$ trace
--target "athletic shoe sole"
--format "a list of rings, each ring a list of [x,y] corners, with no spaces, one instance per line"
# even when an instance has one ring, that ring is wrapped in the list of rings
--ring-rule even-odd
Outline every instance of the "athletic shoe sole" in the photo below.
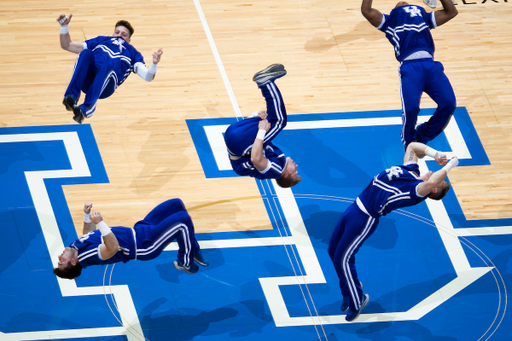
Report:
[[[73,109],[74,116],[73,119],[75,121],[79,124],[82,124],[85,118],[85,116],[82,110],[79,106],[75,106]]]
[[[190,274],[194,274],[197,273],[198,269],[198,267],[196,264],[192,263],[190,267],[188,268],[183,265],[179,260],[175,260],[173,263],[176,269],[182,271],[186,272]]]
[[[76,104],[75,101],[72,96],[66,96],[63,101],[62,103],[66,108],[67,111],[73,111],[74,108]]]
[[[258,72],[253,76],[253,81],[257,83],[259,86],[264,85],[277,79],[282,77],[287,74],[287,72],[282,64],[272,64],[265,69]]]
[[[358,309],[357,313],[353,313],[351,310],[346,316],[346,321],[350,322],[355,320],[360,314],[364,307],[368,304],[369,300],[369,295],[367,294],[364,295],[364,299],[359,310]]]

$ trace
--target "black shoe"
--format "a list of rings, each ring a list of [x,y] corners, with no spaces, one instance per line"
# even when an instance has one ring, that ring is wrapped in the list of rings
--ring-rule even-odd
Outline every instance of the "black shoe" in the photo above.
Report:
[[[85,115],[81,107],[79,106],[75,106],[73,109],[74,116],[73,119],[75,121],[79,124],[82,124],[85,118]]]
[[[204,267],[210,266],[208,265],[210,264],[206,261],[205,260],[201,252],[198,252],[194,254],[194,261],[198,264]]]
[[[197,265],[196,264],[192,262],[189,267],[184,266],[179,260],[175,260],[173,263],[177,270],[184,271],[190,274],[194,274],[197,273],[198,269],[199,269]]]
[[[272,64],[265,69],[258,72],[253,76],[253,81],[260,87],[269,83],[287,74],[287,72],[282,64]]]
[[[76,107],[76,102],[73,96],[69,95],[65,97],[62,103],[66,108],[67,111],[73,111],[74,107]]]
[[[362,297],[362,300],[361,307],[355,312],[351,310],[350,309],[348,313],[346,316],[346,321],[348,321],[350,322],[356,319],[360,314],[364,307],[368,304],[369,300],[369,296],[368,294],[364,294]]]
[[[343,301],[341,306],[340,308],[342,312],[344,312],[349,308],[349,304],[348,297],[343,297]],[[363,286],[362,282],[359,282],[362,290]]]

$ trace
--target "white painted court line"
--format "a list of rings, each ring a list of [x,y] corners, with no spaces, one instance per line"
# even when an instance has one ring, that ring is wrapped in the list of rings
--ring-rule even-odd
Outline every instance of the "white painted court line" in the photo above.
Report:
[[[307,284],[325,283],[325,278],[303,223],[298,206],[291,190],[281,188],[275,184],[276,191],[293,239],[297,243],[296,247],[307,275],[300,278],[291,276],[260,278],[260,282],[275,322],[277,326],[291,326],[314,325],[398,321],[418,320],[490,271],[493,267],[485,267],[471,268],[460,243],[457,238],[448,235],[445,229],[438,229],[451,261],[457,274],[456,278],[405,312],[370,314],[361,314],[356,321],[347,322],[344,315],[316,316],[290,317],[283,297],[279,288],[280,285]],[[444,228],[452,226],[444,206],[441,202],[435,202],[435,205],[430,205],[433,201],[427,199],[427,204],[435,222]],[[421,159],[421,167],[426,169],[426,163]]]
[[[282,208],[291,233],[292,238],[282,238],[294,241],[307,275],[300,278],[290,276],[266,278],[260,278],[261,284],[275,322],[277,326],[290,326],[346,323],[344,315],[290,318],[288,311],[278,285],[297,284],[298,280],[304,284],[325,283],[325,278],[306,230],[296,202],[291,190],[282,189],[273,182]],[[432,310],[491,270],[491,268],[471,268],[459,241],[442,229],[438,229],[439,233],[457,273],[458,277],[413,307],[408,312],[377,314],[362,314],[355,323],[377,321],[394,321],[417,320]],[[312,129],[369,126],[386,125],[402,125],[401,117],[378,118],[289,122],[285,129],[289,130],[298,129]],[[205,132],[212,149],[215,161],[220,171],[232,169],[229,160],[222,134],[224,133],[228,126],[204,126]],[[455,154],[461,159],[470,159],[471,155],[454,117],[450,121],[444,132],[454,153],[448,153],[448,158]],[[197,9],[230,98],[237,118],[242,117],[213,39],[198,0],[194,0]],[[427,201],[428,206],[436,223],[453,229],[444,205],[432,204]],[[429,116],[418,116],[418,123],[422,123],[428,120]],[[425,161],[432,158],[425,157],[421,163],[421,167],[426,168]],[[275,239],[269,245],[274,245]],[[254,244],[249,246],[258,246]]]
[[[205,17],[200,4],[199,0],[194,0],[194,3],[202,24],[213,54],[222,77],[225,86],[233,107],[235,113],[238,118],[243,118],[241,113],[228,78],[214,40]]]
[[[281,285],[325,283],[325,279],[321,268],[304,226],[296,201],[291,190],[285,190],[274,184],[284,215],[290,229],[291,237],[282,239],[295,242],[298,253],[305,270],[306,275],[299,278],[295,276],[260,278],[260,282],[274,319],[276,326],[292,326],[348,323],[344,320],[346,315],[290,317],[279,287]],[[443,303],[485,274],[492,270],[492,267],[471,268],[461,244],[454,234],[463,232],[453,228],[443,203],[427,200],[427,205],[437,226],[443,226],[438,230],[457,275],[455,279],[405,312],[378,314],[362,314],[355,323],[360,323],[378,321],[396,321],[417,320]],[[289,122],[285,129],[289,130],[306,129],[320,129],[369,126],[401,125],[401,117],[383,117],[379,118],[345,119]],[[206,135],[214,153],[214,157],[220,170],[227,170],[231,169],[222,134],[229,125],[204,126]],[[447,156],[457,155],[461,159],[470,159],[471,155],[454,116],[445,130],[445,134],[452,150]],[[426,157],[419,161],[421,173],[428,171],[426,161],[431,157]],[[417,121],[421,123],[428,120],[430,116],[420,116]],[[479,233],[486,233],[483,228]],[[506,229],[499,229],[502,233]]]
[[[311,120],[295,122],[289,122],[284,130],[318,129],[341,128],[368,126],[378,126],[401,125],[401,117],[381,117],[379,118],[344,119],[328,120]],[[229,125],[211,125],[209,126],[204,126],[205,133],[211,147],[219,171],[232,170],[223,136],[223,134]],[[460,159],[470,159],[471,155],[456,121],[453,116],[445,130],[445,134],[453,152],[447,154],[448,158],[455,154]],[[431,116],[418,116],[418,123],[426,122]],[[429,157],[425,157],[424,160],[433,160]]]
[[[210,249],[231,248],[248,247],[271,246],[275,246],[290,245],[294,244],[292,240],[288,241],[283,241],[283,239],[279,237],[264,237],[262,238],[253,238],[231,239],[207,240],[197,241],[200,245],[201,249]],[[173,251],[178,250],[178,243],[170,243],[163,251]]]
[[[51,141],[63,141],[72,169],[44,171],[27,171],[25,174],[36,212],[42,228],[43,235],[45,239],[53,266],[57,267],[58,257],[65,248],[57,223],[44,180],[48,179],[82,177],[91,177],[90,171],[77,132],[61,132],[57,133],[24,134],[8,135],[0,135],[0,143]],[[68,330],[56,330],[21,333],[0,333],[2,340],[35,340],[52,338],[67,339],[86,337],[125,335],[131,341],[140,340],[133,335],[144,335],[141,327],[129,289],[127,285],[111,286],[114,298],[118,306],[119,313],[124,319],[122,327],[72,329]],[[63,297],[98,295],[104,295],[104,287],[77,287],[75,280],[57,278],[60,289]]]

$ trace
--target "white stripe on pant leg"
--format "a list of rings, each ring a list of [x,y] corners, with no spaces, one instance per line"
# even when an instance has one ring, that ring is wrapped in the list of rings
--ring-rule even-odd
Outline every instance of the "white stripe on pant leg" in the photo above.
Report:
[[[403,96],[403,89],[401,75],[402,62],[399,67],[400,90],[400,96],[402,107],[402,126],[401,135],[400,133],[402,143],[405,145],[406,141],[405,140],[405,128],[407,121],[405,105],[405,102]]]
[[[271,94],[273,100],[276,113],[278,120],[277,124],[265,134],[264,142],[266,142],[274,137],[281,129],[284,120],[284,116],[280,107],[280,100],[278,96],[273,89],[275,86],[274,82],[269,84],[265,85],[268,89]],[[248,151],[252,149],[253,143],[244,150],[242,154],[245,155]],[[276,103],[276,99],[277,101],[279,103]]]
[[[276,85],[273,83],[266,84],[272,96],[274,106],[278,120],[277,124],[265,134],[265,141],[267,141],[276,135],[281,129],[283,124],[284,118],[284,116],[280,107],[280,99],[278,94],[277,94],[275,89]]]
[[[361,245],[365,238],[368,234],[372,226],[374,221],[374,217],[369,217],[365,226],[361,234],[356,237],[353,242],[349,246],[346,253],[342,256],[342,268],[344,273],[347,280],[349,291],[353,299],[356,309],[360,309],[359,308],[361,304],[360,298],[358,294],[354,279],[352,278],[352,274],[350,270],[349,261],[350,258],[356,249]]]
[[[184,258],[187,263],[187,260],[190,265],[191,243],[188,227],[186,224],[179,224],[168,230],[153,243],[149,248],[137,250],[137,256],[145,256],[152,253],[156,250],[164,243],[170,238],[173,238],[176,233],[182,232],[184,236],[183,239],[184,239],[185,255],[189,256]],[[188,266],[187,264],[184,266]]]
[[[184,232],[184,236],[183,238],[185,242],[185,251],[184,260],[185,264],[187,267],[190,266],[191,262],[192,262],[191,255],[191,243],[189,231],[187,227],[185,227]]]
[[[276,95],[274,89],[275,84],[274,83],[270,83],[266,85],[266,86],[272,98],[272,103],[274,103],[274,110],[276,113],[277,121],[273,128],[268,131],[265,135],[265,141],[267,141],[273,137],[276,133],[275,133],[279,126],[280,121],[281,123],[282,115],[280,111],[279,104],[280,103],[276,103]]]
[[[282,129],[283,122],[284,120],[284,116],[280,107],[280,99],[275,89],[276,85],[273,83],[268,83],[267,86],[272,96],[273,101],[276,114],[278,120],[275,126],[267,132],[265,140],[267,141],[272,138],[276,136],[278,132]]]
[[[407,122],[407,119],[405,111],[405,104],[403,99],[402,86],[400,89],[400,96],[402,104],[402,124],[401,135],[400,133],[402,143],[405,144],[405,126]]]
[[[116,71],[111,71],[107,76],[102,86],[102,88],[99,94],[98,99],[102,96],[101,95],[107,86],[111,78],[113,78],[112,79],[114,83],[114,92],[117,88],[117,76],[115,72]],[[94,114],[97,103],[97,101],[96,101],[91,108],[86,111],[86,115],[88,118],[92,116]]]
[[[274,101],[275,105],[275,109],[278,117],[278,123],[271,132],[270,136],[274,135],[275,136],[279,131],[283,129],[284,117],[284,115],[281,108],[281,100],[279,96],[277,89],[276,91],[277,85],[276,87],[275,83],[270,83],[271,87],[270,89],[273,96]],[[273,130],[276,130],[276,133],[273,133]]]
[[[178,224],[165,231],[149,248],[145,249],[141,249],[137,250],[138,255],[146,255],[152,253],[154,250],[156,248],[170,238],[173,238],[176,233],[180,232],[181,226],[183,224]]]

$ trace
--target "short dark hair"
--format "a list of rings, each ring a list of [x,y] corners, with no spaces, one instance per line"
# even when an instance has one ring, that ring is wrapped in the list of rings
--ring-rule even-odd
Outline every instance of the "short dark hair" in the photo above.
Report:
[[[62,270],[58,268],[59,267],[53,269],[53,273],[57,276],[61,278],[69,279],[73,279],[81,275],[82,269],[81,265],[79,263],[73,266],[70,261],[67,266]]]
[[[121,20],[116,23],[115,28],[119,27],[117,26],[123,26],[125,27],[129,30],[130,34],[130,38],[134,33],[134,29],[130,23],[128,21],[124,20]]]
[[[299,176],[296,178],[294,178],[290,176],[284,177],[286,176],[281,176],[280,178],[276,180],[277,183],[280,187],[285,188],[293,187],[294,186],[300,182],[302,178],[303,177]]]
[[[446,182],[445,181],[445,185],[443,189],[438,191],[437,193],[429,193],[428,197],[434,200],[440,200],[444,198],[444,197],[450,189],[451,187],[450,183]]]

